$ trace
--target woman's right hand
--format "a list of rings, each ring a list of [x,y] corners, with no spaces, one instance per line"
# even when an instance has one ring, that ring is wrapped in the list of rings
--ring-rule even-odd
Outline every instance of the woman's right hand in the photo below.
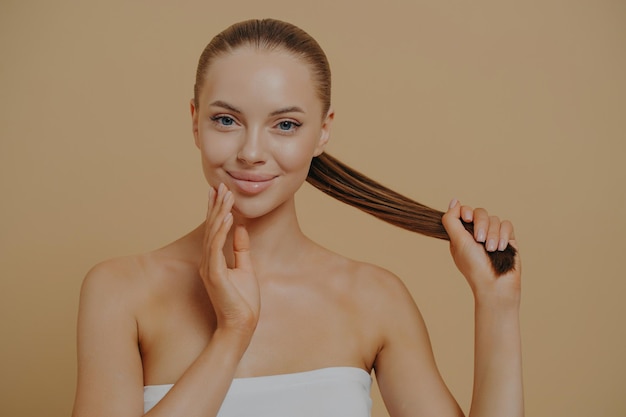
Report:
[[[212,304],[217,318],[217,330],[238,333],[249,338],[253,333],[259,318],[260,306],[260,294],[258,282],[253,270],[249,249],[249,236],[244,226],[240,225],[236,226],[233,237],[234,268],[228,268],[223,250],[228,234],[233,224],[233,216],[231,212],[234,202],[233,194],[221,183],[216,192],[211,186],[209,193],[209,201],[205,229],[202,255],[199,266],[199,272]]]

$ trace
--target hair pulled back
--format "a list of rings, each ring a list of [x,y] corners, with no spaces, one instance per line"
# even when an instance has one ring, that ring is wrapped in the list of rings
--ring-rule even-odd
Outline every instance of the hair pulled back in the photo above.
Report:
[[[414,201],[386,187],[353,169],[326,153],[313,158],[308,174],[307,181],[315,187],[336,199],[372,215],[386,222],[410,231],[441,239],[450,240],[441,221],[444,213]],[[330,67],[326,56],[319,44],[306,32],[292,24],[273,19],[253,19],[234,24],[215,36],[206,47],[200,57],[197,69],[194,90],[194,103],[197,109],[199,104],[198,97],[203,85],[207,69],[214,59],[244,46],[267,50],[281,50],[286,51],[301,59],[310,67],[317,94],[323,105],[322,117],[325,117],[330,107],[331,95],[331,76]],[[503,251],[488,252],[495,271],[500,275],[514,268],[515,249],[510,245]],[[473,232],[473,224],[463,223],[468,231]]]
[[[194,105],[198,107],[198,97],[204,81],[207,69],[215,58],[245,46],[257,48],[261,50],[282,50],[288,52],[301,59],[310,66],[318,97],[322,103],[322,117],[325,117],[330,107],[331,95],[331,75],[329,63],[325,54],[317,42],[303,30],[294,25],[274,19],[267,19],[259,20],[253,19],[234,24],[215,36],[205,48],[199,59],[194,89]]]

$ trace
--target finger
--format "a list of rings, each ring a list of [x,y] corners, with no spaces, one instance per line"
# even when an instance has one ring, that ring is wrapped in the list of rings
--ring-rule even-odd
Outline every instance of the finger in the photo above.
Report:
[[[210,221],[213,208],[215,201],[216,192],[214,188],[210,186],[208,196],[207,210],[205,222],[204,226],[203,245],[203,254],[206,254],[208,249],[210,232],[211,220]],[[203,270],[206,266],[206,257],[202,255],[200,262],[200,269]]]
[[[234,202],[234,198],[231,191],[225,190],[221,196],[220,196],[218,192],[218,196],[216,199],[216,205],[214,209],[215,215],[210,226],[210,233],[209,240],[212,241],[214,237],[220,228],[222,223],[224,219],[231,210]]]
[[[473,218],[474,228],[474,237],[477,242],[485,242],[487,238],[487,234],[490,225],[490,221],[488,213],[484,208],[478,208],[474,210]]]
[[[212,204],[208,219],[209,220],[209,224],[213,224],[219,213],[219,209],[222,201],[225,194],[226,188],[221,182],[217,189],[215,190]]]
[[[464,222],[469,223],[473,222],[474,214],[474,210],[471,206],[463,205],[462,205],[460,211],[461,209],[461,218]]]
[[[205,222],[205,238],[208,237],[208,232],[210,229],[210,225],[212,221],[212,217],[214,216],[214,209],[216,197],[216,190],[210,186],[208,194],[208,201],[206,217]]]
[[[501,251],[505,250],[510,240],[514,239],[514,235],[513,226],[511,222],[507,220],[501,222],[500,227],[500,236],[498,246],[498,250]]]
[[[211,212],[214,205],[215,203],[216,191],[212,186],[210,187],[209,188],[208,198],[208,202],[207,219]]]
[[[201,267],[204,271],[208,271],[214,263],[211,256],[215,252],[212,248],[217,234],[219,231],[226,216],[232,207],[232,193],[224,192],[223,188],[218,188],[218,191],[210,192],[211,196],[209,205],[210,207],[205,224],[205,229],[203,255],[201,262]],[[218,255],[223,257],[223,253],[220,250]]]
[[[465,234],[469,235],[460,219],[461,215],[461,206],[459,202],[454,198],[450,203],[448,211],[444,214],[442,218],[442,222],[450,238],[450,241],[454,244],[458,243],[459,239]]]
[[[250,244],[248,232],[243,225],[239,225],[235,228],[233,240],[233,246],[235,262],[235,268],[247,271],[252,271],[252,263],[250,255]]]
[[[487,232],[487,236],[486,240],[485,247],[488,252],[494,252],[498,248],[498,244],[500,237],[500,232],[501,224],[500,219],[496,216],[489,216],[489,227]]]
[[[229,231],[233,223],[233,218],[232,213],[228,212],[226,216],[222,220],[211,242],[209,253],[209,278],[213,280],[223,275],[227,268],[225,258],[223,252],[224,245]]]

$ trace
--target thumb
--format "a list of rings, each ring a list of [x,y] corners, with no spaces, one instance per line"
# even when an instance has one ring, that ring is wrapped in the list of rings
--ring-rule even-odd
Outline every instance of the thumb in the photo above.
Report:
[[[233,246],[235,261],[235,268],[248,271],[252,271],[252,263],[250,255],[250,241],[248,233],[246,229],[243,225],[237,225],[234,232],[233,242]]]
[[[458,243],[459,241],[467,236],[471,236],[466,229],[461,220],[461,205],[459,201],[454,198],[450,203],[448,211],[442,216],[442,223],[448,234],[452,243]]]

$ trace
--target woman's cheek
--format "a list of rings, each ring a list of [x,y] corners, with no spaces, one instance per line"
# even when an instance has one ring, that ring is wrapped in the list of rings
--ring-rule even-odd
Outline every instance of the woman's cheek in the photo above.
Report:
[[[201,157],[202,167],[205,178],[209,184],[214,187],[216,187],[225,180],[220,177],[220,168],[223,168],[232,152],[228,150],[228,147],[222,146],[216,146],[215,143],[204,141],[201,146],[200,153],[201,151]]]
[[[224,140],[220,138],[208,138],[203,141],[201,149],[203,161],[213,166],[220,166],[229,159],[232,155],[237,153],[236,142],[231,140]]]
[[[277,154],[281,156],[277,161],[285,171],[294,171],[306,168],[307,170],[314,155],[315,145],[310,142],[312,141],[301,142],[295,141],[287,145],[280,146]]]

